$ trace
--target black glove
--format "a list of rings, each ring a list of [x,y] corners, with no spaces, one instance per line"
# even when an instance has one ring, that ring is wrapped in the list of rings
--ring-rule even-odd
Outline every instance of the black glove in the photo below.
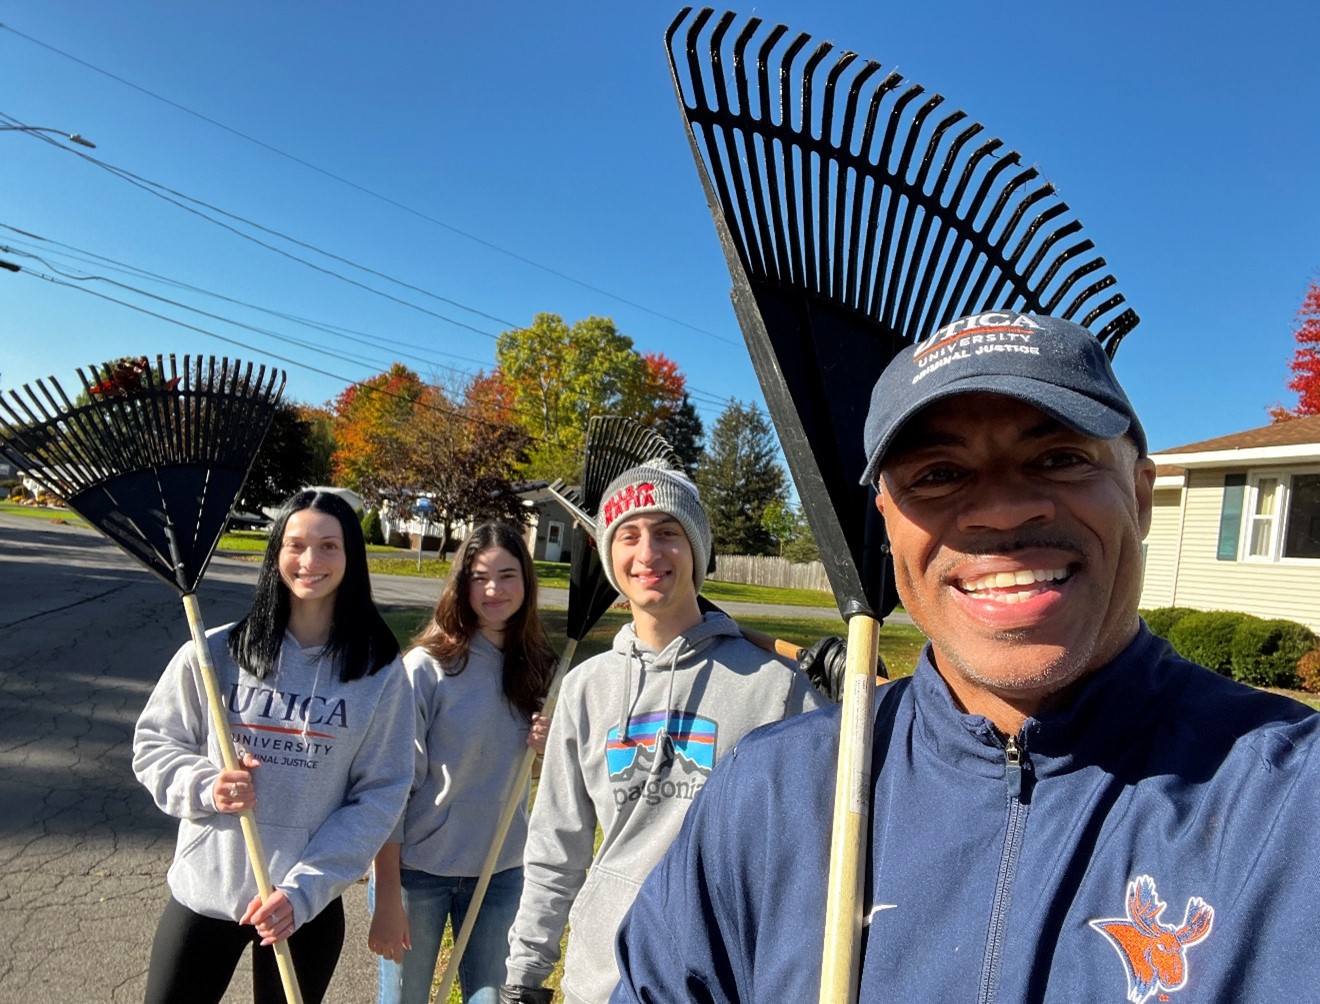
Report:
[[[529,987],[504,984],[499,989],[499,998],[500,1004],[551,1004],[553,993],[552,989],[540,987]]]
[[[846,641],[838,636],[827,636],[812,644],[799,661],[799,665],[819,691],[830,700],[837,703],[842,700],[843,684],[846,672]],[[888,679],[888,673],[881,657],[877,654],[876,673],[880,678]]]

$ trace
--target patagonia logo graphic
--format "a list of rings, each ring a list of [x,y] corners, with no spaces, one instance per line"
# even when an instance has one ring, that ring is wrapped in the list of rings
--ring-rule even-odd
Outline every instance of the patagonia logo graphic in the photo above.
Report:
[[[607,528],[618,518],[631,510],[655,506],[654,485],[648,481],[629,485],[621,489],[603,503],[602,510],[604,524]]]
[[[712,720],[689,713],[675,712],[642,714],[629,719],[627,730],[611,729],[607,736],[606,751],[616,809],[621,812],[632,803],[641,802],[654,806],[667,799],[692,800],[702,788],[714,764],[718,726]]]
[[[670,711],[649,713],[632,717],[623,736],[617,726],[607,734],[606,755],[611,779],[622,779],[638,772],[649,773],[652,764],[659,758],[674,758],[706,774],[714,767],[717,727],[715,721],[687,712]]]
[[[1214,918],[1214,909],[1198,896],[1188,900],[1181,925],[1175,926],[1159,921],[1167,905],[1158,898],[1155,880],[1143,874],[1130,882],[1127,891],[1127,918],[1091,920],[1089,925],[1104,935],[1119,954],[1127,973],[1128,989],[1126,1000],[1134,1004],[1143,1004],[1159,991],[1172,992],[1182,989],[1188,978],[1187,949],[1203,940],[1210,934]]]

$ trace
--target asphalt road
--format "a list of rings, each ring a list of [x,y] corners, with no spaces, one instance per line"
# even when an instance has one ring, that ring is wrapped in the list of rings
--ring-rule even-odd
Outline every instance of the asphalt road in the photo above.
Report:
[[[0,514],[0,947],[0,1004],[141,1001],[151,940],[168,892],[163,878],[173,853],[175,823],[158,811],[131,771],[131,739],[136,720],[162,668],[189,633],[179,597],[92,529]],[[375,959],[366,950],[365,884],[345,894],[348,940],[327,1000],[352,1004],[374,1001]],[[205,624],[215,627],[243,615],[249,603],[257,565],[217,556],[197,592]],[[436,581],[399,576],[373,577],[375,598],[382,607],[428,605],[437,597]],[[251,1000],[246,967],[237,974],[225,1002]],[[543,605],[566,606],[566,590],[542,590]],[[730,614],[770,608],[729,603]],[[784,613],[809,614],[808,608],[782,608]]]

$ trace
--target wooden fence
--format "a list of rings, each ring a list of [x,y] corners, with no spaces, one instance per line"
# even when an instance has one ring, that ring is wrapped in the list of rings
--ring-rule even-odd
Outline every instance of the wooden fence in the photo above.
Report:
[[[716,570],[707,577],[711,580],[765,586],[795,588],[829,591],[830,587],[822,562],[817,561],[808,563],[796,564],[779,557],[732,555],[718,555],[716,559]]]

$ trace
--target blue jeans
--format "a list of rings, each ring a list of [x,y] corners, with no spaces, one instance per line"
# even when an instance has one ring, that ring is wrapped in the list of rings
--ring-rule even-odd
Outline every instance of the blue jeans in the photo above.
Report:
[[[447,920],[451,922],[456,938],[468,911],[477,882],[476,877],[444,877],[405,868],[401,870],[402,899],[408,920],[412,948],[405,952],[402,964],[379,958],[378,1004],[427,1004]],[[498,1004],[498,987],[505,982],[509,932],[516,915],[523,883],[522,868],[514,868],[493,874],[483,899],[467,947],[460,963],[458,976],[466,1004]],[[370,905],[374,912],[374,877],[369,892]]]

